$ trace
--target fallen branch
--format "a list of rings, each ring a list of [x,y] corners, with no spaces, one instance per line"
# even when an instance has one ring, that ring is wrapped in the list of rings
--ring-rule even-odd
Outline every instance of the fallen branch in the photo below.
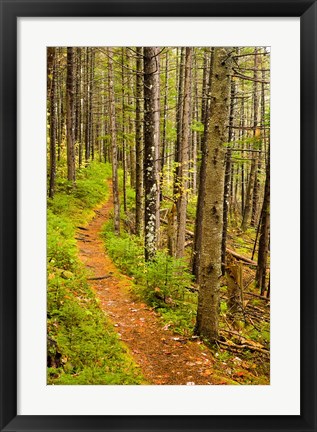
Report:
[[[232,348],[238,350],[249,349],[247,350],[260,352],[263,354],[268,355],[270,354],[269,350],[260,348],[250,345],[246,344],[240,345],[232,343],[227,343],[220,340],[217,341],[217,342],[222,345],[229,347],[229,349]]]
[[[104,275],[106,276],[95,277],[87,278],[87,280],[99,280],[106,279],[112,277],[109,275]]]
[[[253,293],[248,291],[244,291],[244,294],[250,295],[261,299],[266,301],[270,301],[270,299],[266,297],[262,296],[258,294]]]
[[[252,265],[257,266],[257,263],[254,261],[243,256],[228,248],[226,248],[227,253],[231,254],[234,257],[247,263]]]
[[[88,231],[88,228],[80,226],[77,226],[78,229]]]
[[[239,254],[232,250],[228,248],[226,248],[227,253],[231,254],[234,257],[248,264],[255,266],[257,266],[257,263],[254,261]],[[187,229],[186,228],[185,233],[191,237],[194,237],[194,232],[191,231]],[[162,218],[160,218],[160,221],[165,224],[166,224],[167,226],[168,222]],[[189,244],[185,245],[188,246],[188,245]]]

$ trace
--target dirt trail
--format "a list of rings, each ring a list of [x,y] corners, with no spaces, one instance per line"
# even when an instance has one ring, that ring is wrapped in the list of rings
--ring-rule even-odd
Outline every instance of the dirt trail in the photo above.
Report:
[[[80,230],[78,245],[80,258],[91,272],[93,277],[107,276],[107,278],[96,280],[89,280],[89,284],[100,300],[102,309],[109,316],[118,332],[120,339],[129,347],[130,351],[136,362],[141,368],[144,376],[150,384],[166,384],[183,385],[194,384],[207,385],[224,383],[221,378],[214,373],[212,366],[214,361],[212,355],[200,341],[192,341],[175,334],[165,327],[157,314],[148,306],[135,298],[130,291],[131,281],[129,277],[121,274],[105,251],[104,244],[100,237],[102,226],[106,222],[113,207],[112,202],[112,195],[106,204],[97,211],[94,218],[85,230]]]

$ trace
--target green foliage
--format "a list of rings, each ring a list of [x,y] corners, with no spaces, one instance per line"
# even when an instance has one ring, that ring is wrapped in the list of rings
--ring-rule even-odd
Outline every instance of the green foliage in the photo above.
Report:
[[[111,221],[104,225],[103,234],[107,250],[109,254],[121,270],[128,275],[133,277],[134,281],[134,290],[136,294],[153,307],[162,315],[163,321],[171,327],[177,332],[183,334],[190,334],[194,328],[197,304],[197,295],[192,293],[187,289],[192,285],[192,276],[187,269],[187,266],[184,260],[174,258],[169,256],[166,251],[158,251],[154,260],[147,262],[144,259],[144,249],[143,245],[138,237],[124,233],[119,237],[114,234]]]
[[[76,244],[74,238],[76,226],[86,223],[93,214],[91,209],[107,196],[108,190],[104,179],[111,176],[111,169],[109,165],[92,163],[89,167],[79,172],[76,188],[70,191],[67,182],[59,182],[57,193],[53,199],[49,200],[47,215],[47,272],[48,276],[47,297],[48,356],[50,363],[47,376],[48,384],[140,384],[144,381],[139,370],[128,353],[124,344],[119,341],[117,334],[110,323],[104,315],[94,294],[89,287],[86,280],[87,276],[86,271],[78,260]]]
[[[204,124],[199,121],[195,120],[193,120],[191,125],[191,129],[192,131],[196,131],[202,133],[204,132]]]

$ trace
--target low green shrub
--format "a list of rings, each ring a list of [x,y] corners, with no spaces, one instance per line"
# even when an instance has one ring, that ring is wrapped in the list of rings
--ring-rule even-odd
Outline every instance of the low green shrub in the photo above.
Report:
[[[178,333],[187,334],[192,332],[195,323],[195,319],[197,304],[197,295],[188,290],[192,284],[192,277],[187,268],[185,261],[181,259],[177,259],[168,255],[166,251],[158,251],[153,261],[145,262],[144,257],[144,247],[140,238],[123,232],[120,236],[115,235],[113,229],[113,223],[110,221],[104,225],[103,231],[103,235],[108,253],[119,268],[126,274],[134,278],[134,292],[141,298],[154,308],[162,315],[164,322],[170,325]]]
[[[58,186],[57,191],[53,199],[48,200],[47,221],[47,301],[48,363],[47,380],[48,384],[62,385],[79,384],[142,384],[144,380],[140,371],[131,358],[125,346],[119,339],[112,325],[99,307],[99,303],[87,283],[87,275],[86,270],[78,260],[76,244],[74,237],[78,225],[87,223],[93,214],[92,208],[107,197],[108,189],[104,179],[111,177],[111,165],[93,163],[88,167],[79,172],[75,188],[70,188],[68,181],[62,181]]]

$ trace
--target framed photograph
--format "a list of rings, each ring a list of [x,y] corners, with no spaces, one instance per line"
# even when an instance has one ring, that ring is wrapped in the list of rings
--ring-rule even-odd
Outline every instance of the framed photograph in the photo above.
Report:
[[[316,1],[284,1],[128,2],[120,1],[17,2],[1,0],[1,383],[1,431],[222,430],[287,430],[316,431],[316,298],[315,294],[316,96]]]

